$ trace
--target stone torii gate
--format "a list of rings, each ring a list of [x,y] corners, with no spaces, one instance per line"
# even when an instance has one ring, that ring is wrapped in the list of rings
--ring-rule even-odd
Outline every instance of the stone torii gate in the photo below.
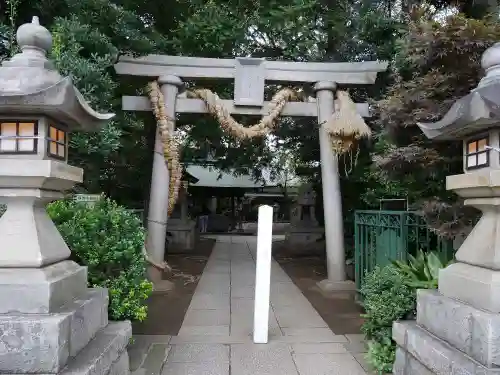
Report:
[[[316,100],[308,102],[288,102],[284,108],[281,116],[317,117],[319,123],[324,124],[331,116],[335,110],[334,101],[337,84],[365,85],[374,83],[378,73],[387,70],[387,62],[315,63],[271,61],[260,58],[246,58],[224,59],[185,57],[158,55],[149,55],[138,58],[123,56],[115,66],[116,74],[123,75],[149,77],[157,79],[165,99],[166,114],[174,120],[177,113],[207,113],[205,103],[201,100],[182,97],[183,79],[193,79],[214,78],[234,80],[234,93],[233,100],[223,100],[224,105],[231,114],[253,115],[266,115],[269,103],[264,100],[265,82],[291,82],[315,84]],[[325,227],[328,278],[322,286],[337,288],[345,287],[345,265],[343,224],[338,163],[330,145],[329,136],[322,125],[319,134]],[[147,251],[153,261],[162,262],[164,258],[167,218],[169,172],[165,164],[161,139],[158,130],[156,135],[147,229]],[[152,111],[149,97],[124,96],[122,100],[123,111]],[[357,111],[363,116],[368,116],[368,104],[357,104]],[[152,281],[161,280],[161,274],[152,275]]]

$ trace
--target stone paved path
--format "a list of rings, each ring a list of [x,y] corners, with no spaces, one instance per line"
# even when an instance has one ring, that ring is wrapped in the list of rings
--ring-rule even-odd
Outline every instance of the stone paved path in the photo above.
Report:
[[[365,348],[360,335],[335,335],[291,280],[276,262],[272,263],[270,321],[270,343],[265,345],[252,344],[252,336],[256,238],[245,236],[220,236],[202,275],[178,336],[135,336],[135,343],[130,347],[131,367],[135,375],[360,375],[366,374],[362,367]]]

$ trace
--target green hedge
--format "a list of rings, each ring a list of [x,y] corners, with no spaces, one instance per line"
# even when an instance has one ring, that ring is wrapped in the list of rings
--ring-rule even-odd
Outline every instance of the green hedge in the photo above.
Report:
[[[88,267],[89,286],[96,286],[108,288],[110,300],[109,305],[109,315],[112,320],[128,320],[143,321],[147,315],[146,300],[152,292],[152,284],[146,279],[146,265],[142,251],[144,245],[145,231],[140,220],[137,216],[115,202],[104,197],[92,206],[70,200],[57,201],[49,205],[47,210],[72,252],[72,258],[75,262]]]
[[[392,340],[392,325],[394,321],[413,317],[416,309],[416,289],[408,285],[408,280],[393,264],[382,268],[378,267],[366,275],[365,281],[361,289],[365,311],[365,322],[361,328],[367,340],[369,349],[367,356],[368,362],[380,373],[391,373],[395,354],[395,344]]]

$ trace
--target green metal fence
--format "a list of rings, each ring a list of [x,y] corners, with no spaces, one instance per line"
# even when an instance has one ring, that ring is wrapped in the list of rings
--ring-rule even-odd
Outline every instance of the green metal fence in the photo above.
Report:
[[[409,254],[415,255],[418,249],[425,251],[435,251],[449,258],[453,252],[452,242],[438,237],[430,231],[423,218],[414,212],[408,211],[364,211],[360,210],[355,212],[354,228],[355,246],[355,277],[358,290],[362,285],[366,273],[372,271],[377,265],[384,266],[388,264],[393,260],[407,260]]]

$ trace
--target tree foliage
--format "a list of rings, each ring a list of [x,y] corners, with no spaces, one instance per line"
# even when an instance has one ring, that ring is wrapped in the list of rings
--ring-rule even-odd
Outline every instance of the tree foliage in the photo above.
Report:
[[[452,236],[468,228],[475,217],[473,209],[465,209],[455,195],[445,190],[444,180],[447,175],[462,173],[462,158],[461,141],[436,143],[428,140],[416,126],[416,122],[432,122],[441,119],[455,101],[469,93],[477,84],[482,75],[480,61],[483,51],[500,39],[500,24],[495,16],[475,19],[459,13],[451,15],[438,21],[417,15],[409,24],[408,31],[399,43],[393,84],[389,87],[387,96],[378,103],[379,116],[377,122],[380,132],[377,139],[377,147],[373,157],[375,170],[370,171],[369,178],[380,182],[378,191],[367,191],[378,196],[382,189],[394,196],[407,197],[424,211],[429,222],[439,234]]]

